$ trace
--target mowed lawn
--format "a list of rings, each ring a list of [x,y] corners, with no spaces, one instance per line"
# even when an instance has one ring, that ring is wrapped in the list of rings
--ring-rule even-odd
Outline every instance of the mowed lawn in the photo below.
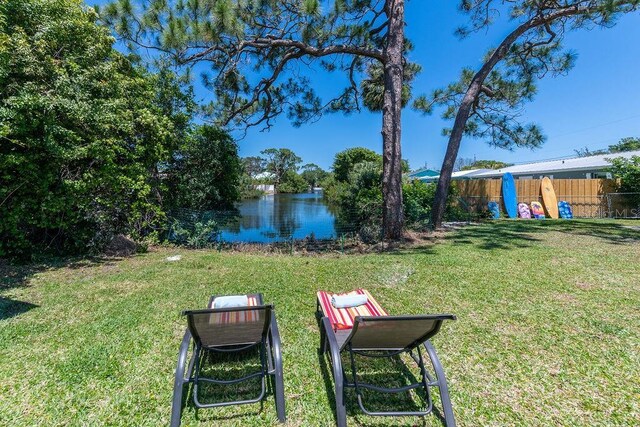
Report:
[[[316,290],[345,291],[361,286],[368,288],[392,314],[455,313],[459,320],[445,324],[433,341],[448,376],[454,410],[460,426],[640,425],[640,221],[506,221],[470,226],[450,233],[437,244],[385,254],[300,256],[161,249],[125,260],[71,260],[25,267],[1,266],[0,311],[0,425],[168,425],[177,350],[186,324],[181,310],[204,307],[210,295],[262,292],[267,302],[274,303],[283,338],[288,426],[334,425],[333,404],[326,390],[332,384],[324,362],[318,356],[319,333],[314,315]],[[195,411],[191,404],[185,408],[182,425],[277,425],[273,399],[270,395],[264,404]],[[350,425],[439,425],[437,418],[371,418],[360,414],[352,391],[347,396]],[[180,262],[166,262],[167,255],[182,254]],[[369,402],[373,407],[384,400],[373,395]]]

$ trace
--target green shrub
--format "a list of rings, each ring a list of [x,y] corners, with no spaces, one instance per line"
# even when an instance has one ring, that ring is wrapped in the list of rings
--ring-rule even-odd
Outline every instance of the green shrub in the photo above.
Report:
[[[278,187],[278,193],[301,193],[309,191],[309,186],[306,180],[302,177],[294,170],[289,170],[283,174],[282,179]]]
[[[200,220],[190,224],[182,222],[178,220],[174,220],[169,235],[169,240],[178,245],[193,249],[209,248],[214,247],[217,243],[220,231],[215,220],[210,219],[208,220]]]

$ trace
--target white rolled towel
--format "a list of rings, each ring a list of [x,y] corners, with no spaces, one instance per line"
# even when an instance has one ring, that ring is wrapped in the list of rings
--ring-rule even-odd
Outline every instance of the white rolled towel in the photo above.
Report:
[[[354,294],[352,295],[334,295],[331,299],[332,305],[336,308],[345,308],[358,306],[366,304],[368,301],[367,295],[361,294]]]
[[[249,305],[248,297],[245,295],[235,295],[231,296],[223,296],[214,298],[213,308],[222,308],[243,307]]]

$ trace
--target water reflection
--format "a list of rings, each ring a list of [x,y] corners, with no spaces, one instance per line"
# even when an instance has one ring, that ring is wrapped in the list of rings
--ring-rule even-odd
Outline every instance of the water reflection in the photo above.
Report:
[[[264,243],[292,239],[301,239],[313,235],[318,239],[336,238],[342,230],[336,224],[336,220],[323,199],[322,193],[307,193],[303,194],[280,194],[265,196],[259,199],[246,200],[237,205],[237,215],[222,226],[221,239],[230,242],[259,242]]]

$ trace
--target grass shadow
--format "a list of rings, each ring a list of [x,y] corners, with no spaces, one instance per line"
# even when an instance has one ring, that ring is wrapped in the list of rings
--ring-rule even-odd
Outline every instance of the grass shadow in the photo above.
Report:
[[[203,352],[200,363],[200,377],[211,378],[226,381],[238,379],[260,371],[261,367],[259,349],[254,347],[245,351],[234,353]],[[261,394],[261,378],[254,378],[239,383],[231,384],[214,384],[201,381],[198,387],[198,399],[200,403],[205,404],[255,399]],[[207,421],[240,419],[249,416],[258,416],[264,409],[264,399],[273,395],[273,385],[268,376],[265,386],[265,398],[255,404],[235,406],[243,409],[236,413],[228,415],[220,415],[213,412],[208,412],[208,408],[203,409],[208,414],[204,417]],[[193,402],[193,384],[189,390],[190,399],[184,404],[194,407],[196,419],[201,420],[200,409],[196,408]],[[256,410],[255,405],[260,405]]]
[[[505,220],[489,221],[478,224],[470,224],[450,231],[444,234],[443,241],[456,245],[465,245],[484,250],[506,250],[527,248],[543,241],[544,234],[551,233],[560,233],[575,236],[582,236],[596,238],[607,244],[620,245],[626,245],[640,242],[640,227],[629,226],[624,223],[617,223],[613,220],[587,220],[583,219],[565,220],[547,220]],[[434,254],[437,250],[437,245],[402,249],[390,251],[391,254],[407,255],[414,254]]]
[[[38,307],[38,305],[23,301],[15,300],[7,298],[0,296],[0,321],[14,317],[27,312],[34,308]]]
[[[359,383],[366,383],[384,387],[400,387],[419,382],[418,378],[419,374],[416,364],[416,373],[408,366],[414,362],[407,357],[395,356],[391,358],[373,358],[356,355],[355,360],[358,372],[357,377]],[[421,393],[422,389],[395,394],[383,393],[370,390],[362,389],[363,403],[368,410],[375,411],[419,411],[424,409],[427,404],[426,396]],[[396,421],[387,421],[387,417],[373,417],[365,415],[361,410],[357,402],[356,392],[351,388],[346,388],[345,393],[345,404],[347,415],[354,417],[357,425],[368,426],[377,426],[396,425]],[[334,382],[331,363],[328,357],[319,348],[317,354],[325,389],[330,402],[334,418],[336,417],[335,396]],[[430,390],[435,403],[432,412],[424,417],[411,416],[411,425],[426,425],[426,416],[434,416],[444,425],[444,417],[435,404],[440,399],[434,399],[434,390]],[[352,369],[345,369],[344,374],[347,381],[353,382]],[[342,354],[342,367],[351,366],[347,354]],[[373,422],[372,418],[380,421]]]
[[[28,286],[31,278],[37,274],[45,272],[64,268],[74,270],[91,267],[104,264],[114,264],[123,258],[107,257],[91,257],[89,258],[53,258],[45,261],[27,264],[12,264],[4,260],[0,260],[0,292],[14,288],[18,288]]]
[[[12,289],[28,287],[33,276],[40,273],[64,268],[73,270],[90,267],[101,264],[110,263],[115,263],[121,259],[118,258],[93,257],[95,258],[84,258],[52,259],[44,262],[29,264],[12,264],[0,259],[0,320],[11,318],[27,312],[39,306],[28,301],[23,301],[15,300],[2,294]]]

